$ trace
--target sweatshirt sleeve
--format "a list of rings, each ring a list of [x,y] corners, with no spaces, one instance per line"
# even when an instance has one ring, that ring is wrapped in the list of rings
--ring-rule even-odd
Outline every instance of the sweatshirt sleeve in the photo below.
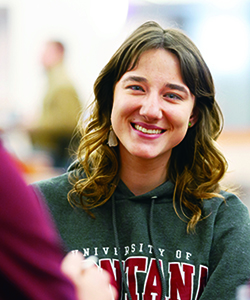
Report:
[[[31,188],[28,188],[16,169],[14,164],[9,156],[0,143],[0,195],[1,199],[0,220],[0,239],[1,243],[0,252],[0,273],[1,283],[0,296],[1,299],[21,299],[52,300],[60,299],[63,300],[76,300],[73,285],[63,275],[60,270],[60,266],[63,256],[59,247],[59,239],[56,233],[51,220],[44,207],[42,207]]]
[[[235,195],[226,193],[226,202],[222,202],[214,219],[213,237],[213,241],[210,256],[209,273],[207,285],[200,299],[201,300],[212,300],[216,299],[225,300],[236,300],[236,291],[237,287],[247,282],[250,277],[250,222],[248,209]]]

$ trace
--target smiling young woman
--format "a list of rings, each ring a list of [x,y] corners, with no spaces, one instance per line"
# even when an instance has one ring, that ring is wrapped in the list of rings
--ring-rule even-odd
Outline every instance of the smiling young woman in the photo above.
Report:
[[[123,43],[100,73],[94,85],[95,100],[90,108],[90,117],[81,129],[82,137],[78,150],[78,159],[63,176],[40,182],[34,185],[48,202],[67,250],[82,250],[85,256],[92,255],[98,256],[100,267],[108,271],[120,294],[120,299],[171,299],[234,300],[237,286],[247,281],[250,276],[250,223],[248,210],[234,194],[221,190],[220,183],[227,169],[227,163],[222,153],[217,149],[215,141],[222,130],[223,116],[216,101],[212,76],[198,49],[184,33],[176,29],[164,29],[154,22],[146,22],[134,31]]]
[[[118,153],[124,147],[124,143],[119,143],[119,149],[112,149],[107,146],[107,139],[112,122],[111,118],[116,106],[115,92],[122,82],[133,79],[132,88],[127,89],[137,93],[142,93],[142,87],[138,87],[138,81],[145,84],[146,78],[136,73],[139,66],[143,60],[154,60],[154,56],[150,57],[146,53],[160,53],[172,59],[171,64],[161,76],[170,76],[171,71],[181,85],[160,77],[171,92],[176,91],[174,98],[188,96],[195,99],[191,118],[186,120],[186,130],[190,121],[192,126],[182,134],[186,135],[180,144],[171,147],[164,165],[164,174],[158,173],[160,177],[165,177],[175,183],[175,196],[173,200],[179,199],[181,205],[187,206],[192,212],[188,222],[188,230],[193,231],[202,214],[199,204],[200,199],[211,198],[215,196],[220,197],[219,190],[219,182],[223,177],[227,169],[227,163],[223,155],[216,147],[214,143],[222,130],[223,118],[221,111],[214,97],[215,95],[213,80],[211,74],[198,49],[188,37],[181,31],[173,28],[164,30],[157,23],[149,22],[140,27],[123,43],[100,73],[94,85],[95,99],[93,103],[91,115],[85,126],[80,128],[83,138],[78,150],[78,156],[87,177],[75,182],[74,188],[70,191],[69,201],[86,209],[101,205],[109,200],[119,182],[122,162]],[[154,103],[148,107],[148,100],[141,109],[148,109],[151,115],[157,109],[156,98],[153,98]],[[147,178],[157,181],[155,175],[151,176],[142,169],[143,182]],[[160,57],[156,68],[162,68]],[[197,205],[188,199],[193,198],[198,200]],[[150,150],[151,144],[145,141],[145,146]],[[133,168],[133,172],[138,171],[139,167]],[[147,169],[155,169],[155,164]],[[149,183],[147,179],[147,186],[154,186]],[[158,109],[159,116],[163,110]],[[81,196],[75,198],[73,194]],[[134,149],[139,146],[134,144]],[[150,70],[146,70],[147,75]],[[126,101],[122,104],[126,106]]]
[[[135,68],[126,72],[115,86],[113,100],[113,106],[111,116],[111,121],[113,129],[120,142],[119,150],[120,164],[120,177],[129,189],[136,195],[145,193],[155,188],[167,180],[167,165],[173,148],[181,142],[185,136],[188,129],[188,122],[195,124],[196,117],[193,111],[195,103],[195,98],[184,83],[182,79],[178,58],[172,53],[163,49],[153,49],[147,51],[142,54]],[[145,177],[151,177],[151,182],[147,180],[148,184],[145,185]]]
[[[153,158],[157,159],[159,165],[164,167],[167,171],[167,165],[172,149],[182,141],[188,129],[188,124],[191,120],[195,124],[193,109],[195,104],[195,98],[184,83],[182,79],[178,58],[174,54],[163,49],[153,49],[147,51],[141,55],[137,65],[134,69],[127,72],[122,76],[119,82],[115,85],[111,118],[113,129],[121,144],[120,151],[120,161],[123,162],[124,148],[131,157],[133,165],[133,160],[143,159],[143,164],[151,163]],[[156,186],[166,181],[166,178],[162,178],[162,182],[158,182]]]

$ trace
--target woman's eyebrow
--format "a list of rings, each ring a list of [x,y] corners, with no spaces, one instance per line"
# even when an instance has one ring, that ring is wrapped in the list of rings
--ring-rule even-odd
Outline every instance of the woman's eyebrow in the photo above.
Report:
[[[145,77],[137,76],[130,76],[126,78],[123,80],[124,83],[129,81],[142,82],[147,82],[147,79]]]
[[[168,83],[165,85],[168,89],[169,88],[173,90],[177,90],[183,92],[188,95],[189,95],[189,90],[184,86],[176,84]]]
[[[184,86],[177,84],[172,83],[168,83],[164,86],[166,87],[173,90],[177,90],[182,92],[188,95],[189,95],[189,90]],[[124,79],[123,82],[125,83],[130,81],[141,82],[148,82],[148,80],[144,77],[132,75]]]

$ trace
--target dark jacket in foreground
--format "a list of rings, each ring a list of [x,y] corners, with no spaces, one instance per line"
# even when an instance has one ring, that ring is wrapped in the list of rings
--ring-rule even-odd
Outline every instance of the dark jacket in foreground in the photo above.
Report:
[[[1,201],[0,216],[0,300],[22,300],[26,299],[31,300],[76,300],[75,291],[72,284],[61,272],[61,262],[63,258],[63,253],[60,248],[60,243],[54,227],[42,204],[42,207],[32,189],[27,187],[12,159],[3,147],[0,140],[0,197]]]

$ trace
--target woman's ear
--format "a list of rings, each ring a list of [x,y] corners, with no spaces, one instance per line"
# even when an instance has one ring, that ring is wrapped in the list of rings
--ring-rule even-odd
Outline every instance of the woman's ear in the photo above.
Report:
[[[195,125],[198,120],[199,115],[199,111],[197,106],[196,105],[193,109],[192,113],[189,120],[189,124],[192,124],[188,127],[191,127]]]

